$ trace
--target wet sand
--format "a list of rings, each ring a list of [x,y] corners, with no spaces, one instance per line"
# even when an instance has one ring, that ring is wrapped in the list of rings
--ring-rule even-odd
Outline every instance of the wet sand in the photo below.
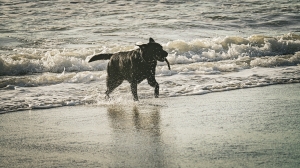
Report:
[[[142,100],[140,104],[128,103],[121,104],[113,103],[100,107],[95,105],[66,107],[43,110],[35,110],[4,114],[0,115],[0,167],[300,167],[300,162],[300,84],[288,84],[213,93],[204,95],[154,99],[148,101]]]

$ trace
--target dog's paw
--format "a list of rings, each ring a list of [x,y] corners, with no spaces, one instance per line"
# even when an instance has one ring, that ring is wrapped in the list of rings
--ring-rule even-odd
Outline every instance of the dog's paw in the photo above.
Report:
[[[110,97],[106,95],[105,98],[105,100],[110,102],[112,99]]]

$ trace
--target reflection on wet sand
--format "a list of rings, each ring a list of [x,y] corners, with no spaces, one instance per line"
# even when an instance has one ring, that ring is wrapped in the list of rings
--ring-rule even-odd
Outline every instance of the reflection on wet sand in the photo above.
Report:
[[[149,167],[162,167],[166,166],[167,161],[165,160],[164,153],[164,144],[161,137],[160,122],[160,111],[158,108],[146,109],[141,109],[141,107],[133,106],[132,109],[124,109],[121,107],[116,105],[108,107],[107,111],[109,120],[109,124],[112,129],[112,143],[113,149],[111,150],[113,159],[114,166],[119,167],[117,166],[127,167],[131,165],[137,165]],[[132,156],[130,160],[128,160],[128,156]]]
[[[145,167],[275,167],[299,167],[300,145],[299,106],[300,84],[285,86],[277,86],[239,90],[223,93],[218,93],[199,96],[190,96],[167,99],[167,107],[155,106],[155,103],[147,104],[125,104],[117,105],[113,103],[107,107],[99,107],[79,106],[5,114],[0,116],[0,167]]]

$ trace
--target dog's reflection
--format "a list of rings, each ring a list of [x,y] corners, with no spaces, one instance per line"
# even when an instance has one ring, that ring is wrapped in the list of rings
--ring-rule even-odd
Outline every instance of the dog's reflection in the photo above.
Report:
[[[113,105],[115,106],[111,106],[107,109],[110,122],[110,126],[115,130],[121,130],[125,131],[127,130],[146,131],[155,135],[159,136],[160,132],[160,109],[156,107],[143,109],[144,110],[140,110],[141,107],[133,106],[132,109],[126,109],[118,105]]]
[[[112,137],[111,145],[113,146],[111,153],[113,154],[112,159],[117,167],[126,167],[129,165],[137,165],[137,167],[164,167],[167,162],[164,157],[165,149],[162,141],[161,134],[160,126],[161,122],[160,113],[160,109],[156,107],[151,108],[147,107],[147,108],[142,107],[134,106],[128,109],[123,107],[114,105],[107,109],[110,126],[113,132]]]
[[[107,109],[107,111],[110,123],[110,127],[114,129],[112,130],[125,130],[129,127],[128,125],[129,123],[127,121],[128,115],[127,117],[126,112],[121,106],[117,105],[112,105],[114,106],[109,106]]]

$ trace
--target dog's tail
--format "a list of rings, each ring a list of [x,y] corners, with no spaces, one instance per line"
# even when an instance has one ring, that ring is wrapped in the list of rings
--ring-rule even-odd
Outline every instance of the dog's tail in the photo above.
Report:
[[[87,62],[92,62],[98,60],[109,60],[113,54],[99,54],[92,56],[92,58]]]

